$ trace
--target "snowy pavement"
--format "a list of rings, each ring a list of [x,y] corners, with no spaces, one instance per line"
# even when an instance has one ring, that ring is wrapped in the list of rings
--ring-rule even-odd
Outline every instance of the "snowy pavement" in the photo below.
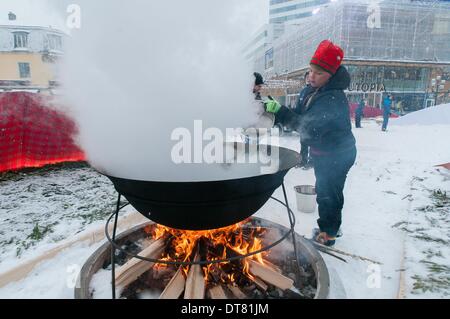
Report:
[[[358,145],[358,155],[356,164],[350,172],[345,191],[346,195],[342,229],[345,235],[336,243],[336,248],[381,262],[380,266],[347,257],[347,264],[328,256],[324,256],[332,277],[332,297],[363,298],[447,298],[450,294],[450,171],[433,166],[450,162],[450,145],[446,139],[450,134],[450,126],[391,126],[385,134],[375,122],[365,121],[362,129],[354,130]],[[21,176],[20,180],[0,182],[0,274],[68,239],[74,234],[101,226],[104,222],[104,211],[108,211],[115,198],[112,186],[106,179],[87,167],[74,170],[63,170],[49,173],[44,176]],[[80,243],[63,251],[52,259],[41,263],[24,279],[0,288],[0,298],[73,298],[72,282],[77,270],[101,243],[91,245]],[[314,184],[314,170],[292,169],[285,180],[291,207],[296,210],[294,185]],[[288,221],[285,210],[276,203],[271,201],[256,215],[288,226]],[[317,212],[313,214],[304,214],[296,211],[297,224],[296,229],[299,233],[309,237],[312,228],[316,227]],[[282,137],[281,146],[299,150],[298,136]],[[278,189],[274,196],[282,198],[282,191]],[[93,205],[88,209],[82,210],[85,205]],[[44,231],[48,225],[50,230]]]
[[[377,298],[446,297],[450,292],[449,272],[450,258],[449,242],[450,206],[449,200],[450,194],[450,171],[433,166],[450,161],[450,146],[445,137],[450,136],[450,126],[391,126],[386,134],[381,132],[380,128],[374,121],[365,121],[363,129],[353,130],[357,139],[358,153],[357,162],[350,172],[345,191],[345,204],[343,216],[343,227],[344,237],[337,242],[336,248],[384,263],[380,267],[346,257],[348,265],[330,257],[324,256],[328,266],[335,270],[343,284],[347,298]],[[314,183],[313,171],[292,170],[286,178],[289,185]],[[314,216],[297,213],[297,229],[299,233],[309,236],[317,218],[317,212]],[[428,249],[439,255],[435,259],[442,271],[434,275],[440,279],[433,283],[428,280],[431,276],[430,265],[423,262],[430,253]],[[431,204],[433,191],[447,193],[447,203],[438,211]],[[297,147],[296,142],[284,138],[282,145],[293,148]],[[423,281],[425,287],[430,286],[425,292],[417,283],[418,274]],[[430,213],[422,214],[416,209],[428,206]],[[289,198],[295,199],[293,187],[289,187]],[[434,225],[428,218],[437,218]],[[423,236],[417,236],[418,229],[423,232]],[[411,232],[404,231],[405,227],[409,227]]]

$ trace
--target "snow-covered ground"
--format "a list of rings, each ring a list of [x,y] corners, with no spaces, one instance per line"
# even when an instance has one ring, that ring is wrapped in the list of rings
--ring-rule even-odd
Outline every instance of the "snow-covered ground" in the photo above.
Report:
[[[402,117],[396,119],[391,122],[392,125],[447,125],[450,123],[450,104],[443,104],[411,113],[406,116]]]
[[[338,240],[336,248],[381,262],[381,266],[346,257],[348,263],[344,263],[331,257],[324,255],[332,277],[332,296],[352,298],[420,298],[424,297],[449,298],[450,291],[450,171],[434,166],[450,162],[450,125],[410,126],[391,126],[385,134],[375,122],[369,120],[362,123],[364,128],[355,130],[358,146],[357,162],[350,172],[345,190],[346,198],[343,221],[344,236]],[[0,182],[0,274],[68,239],[77,233],[101,226],[115,199],[113,188],[106,179],[88,168],[76,168],[49,172],[44,174],[23,175],[8,181]],[[101,243],[90,245],[80,243],[63,251],[55,257],[40,264],[24,279],[0,288],[0,298],[73,298],[72,284],[75,272]],[[292,169],[285,180],[291,206],[296,209],[294,185],[314,184],[313,170]],[[272,200],[256,215],[288,226],[288,221],[285,210]],[[308,236],[316,225],[317,214],[304,214],[297,211],[297,231],[301,234]],[[299,150],[298,136],[284,136],[280,142],[283,146]],[[275,196],[282,198],[282,190],[277,190]]]
[[[94,224],[104,220],[112,212],[117,196],[111,184],[107,178],[82,165],[66,165],[66,168],[37,170],[30,173],[12,174],[2,182],[0,180],[0,272],[16,265],[18,261],[24,260],[54,246],[58,243],[71,238],[89,228]]]

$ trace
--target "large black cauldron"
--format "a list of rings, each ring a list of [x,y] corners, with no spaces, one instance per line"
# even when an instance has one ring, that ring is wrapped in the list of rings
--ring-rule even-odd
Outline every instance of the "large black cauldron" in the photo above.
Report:
[[[269,146],[269,154],[279,154],[279,164],[273,172],[264,175],[259,168],[264,165],[260,163],[250,164],[243,164],[235,163],[226,165],[230,178],[217,180],[217,176],[210,176],[210,181],[181,182],[142,181],[116,177],[105,174],[113,183],[117,191],[126,198],[135,209],[154,222],[171,228],[189,230],[202,230],[219,228],[231,225],[242,221],[256,213],[270,198],[276,189],[280,187],[287,172],[299,162],[299,153],[285,148]],[[246,147],[245,151],[248,155],[253,151]],[[247,173],[242,171],[242,167],[249,167]],[[236,172],[241,175],[242,177],[236,176]]]

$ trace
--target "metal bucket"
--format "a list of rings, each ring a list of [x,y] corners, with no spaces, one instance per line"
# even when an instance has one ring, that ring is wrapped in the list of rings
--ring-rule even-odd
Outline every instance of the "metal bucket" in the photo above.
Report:
[[[300,212],[309,214],[315,212],[317,207],[317,201],[316,203],[317,197],[315,187],[311,185],[301,185],[295,187],[296,194],[297,208]]]

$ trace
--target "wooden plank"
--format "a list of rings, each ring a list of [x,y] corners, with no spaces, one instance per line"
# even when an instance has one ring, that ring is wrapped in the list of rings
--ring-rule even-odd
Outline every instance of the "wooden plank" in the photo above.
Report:
[[[149,262],[141,260],[137,258],[133,258],[118,269],[116,273],[116,287],[125,287],[137,279],[137,278],[150,269],[150,268],[154,263]],[[142,257],[149,258],[156,258],[160,257],[164,250],[165,246],[165,240],[162,238],[154,242],[140,253],[138,255]]]
[[[221,285],[216,285],[208,290],[208,292],[210,299],[228,299],[224,290]]]
[[[160,299],[178,299],[182,294],[185,288],[186,280],[183,274],[182,268],[179,268],[175,275],[174,276],[168,284],[165,289],[161,294],[159,298]]]
[[[268,287],[266,283],[258,277],[256,277],[254,276],[253,282],[257,285],[259,289],[265,292],[268,290]]]
[[[291,289],[293,287],[294,281],[291,279],[264,265],[252,260],[249,260],[250,267],[250,271],[253,275],[258,277],[262,279],[262,280],[283,290]]]
[[[184,296],[184,299],[205,299],[205,281],[203,275],[202,269],[200,265],[192,265],[189,270],[186,281]],[[199,255],[197,254],[194,260],[199,262]]]
[[[227,286],[228,288],[236,298],[237,299],[248,299],[248,298],[242,291],[239,287],[230,284]]]
[[[282,270],[276,265],[266,260],[264,260],[264,264],[270,268],[278,272],[278,273],[282,273]]]

